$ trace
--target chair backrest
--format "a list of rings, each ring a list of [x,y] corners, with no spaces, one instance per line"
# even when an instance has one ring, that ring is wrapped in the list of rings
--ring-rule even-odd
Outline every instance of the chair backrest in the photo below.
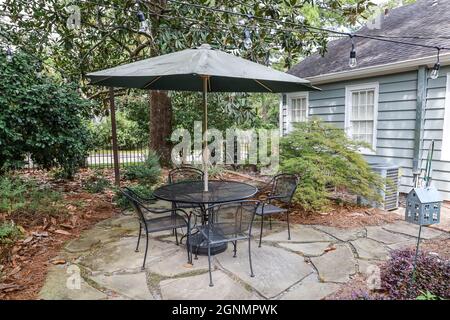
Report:
[[[218,204],[208,208],[208,220],[211,221],[220,227],[222,222],[227,227],[219,229],[227,235],[247,233],[250,235],[252,226],[257,208],[260,202],[255,200],[245,200],[247,201],[230,202],[222,204]]]
[[[272,196],[280,197],[275,200],[277,200],[287,204],[290,203],[297,188],[298,182],[298,176],[291,174],[278,174],[273,179],[273,183],[271,195]]]
[[[178,168],[172,169],[169,173],[168,178],[168,182],[171,183],[175,183],[185,181],[199,181],[203,180],[204,174],[202,170],[192,167],[180,167]]]
[[[122,188],[124,189],[120,189],[120,192],[125,196],[136,213],[141,222],[145,222],[145,218],[142,209],[143,204],[138,200],[136,193],[132,190],[126,187]]]

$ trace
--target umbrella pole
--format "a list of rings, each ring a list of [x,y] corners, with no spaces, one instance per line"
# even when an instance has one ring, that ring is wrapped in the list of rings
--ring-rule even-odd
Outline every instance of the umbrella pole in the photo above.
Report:
[[[202,132],[203,140],[203,146],[202,159],[204,175],[204,192],[208,192],[208,179],[209,181],[208,172],[208,157],[209,155],[207,151],[207,142],[206,132],[208,127],[207,118],[208,120],[207,114],[208,110],[207,109],[207,102],[208,80],[208,76],[202,76],[203,86],[203,117],[204,115]]]

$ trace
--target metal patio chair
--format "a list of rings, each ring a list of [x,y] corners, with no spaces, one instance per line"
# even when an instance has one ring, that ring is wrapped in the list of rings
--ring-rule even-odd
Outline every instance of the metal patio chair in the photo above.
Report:
[[[169,184],[187,181],[203,181],[204,175],[203,171],[194,167],[186,166],[182,166],[171,170],[168,175],[168,182]],[[195,205],[187,203],[172,203],[172,208],[179,208],[189,210],[195,209],[199,209],[199,207]],[[176,233],[175,231],[174,229],[174,233]]]
[[[140,223],[138,239],[135,252],[139,252],[139,247],[142,231],[144,231],[146,235],[146,245],[142,269],[145,269],[145,265],[148,251],[149,234],[160,231],[170,230],[174,230],[185,227],[187,228],[187,236],[189,240],[190,228],[190,214],[180,208],[170,209],[163,209],[149,208],[144,204],[147,199],[140,197],[132,190],[126,187],[121,190],[122,194],[126,197],[135,211],[139,219],[139,225]],[[154,218],[147,218],[145,213],[162,214],[169,214]],[[190,256],[191,249],[187,248],[188,258],[188,262],[191,261]],[[176,236],[176,241],[178,246],[178,240]],[[175,235],[177,235],[176,231]]]
[[[208,223],[204,225],[197,227],[199,231],[203,236],[208,248],[208,261],[210,282],[209,287],[213,286],[211,267],[211,245],[232,242],[234,247],[234,257],[236,257],[237,249],[237,241],[244,240],[248,240],[250,275],[254,278],[251,256],[251,232],[256,210],[260,201],[250,200],[224,203],[212,206],[207,209]]]
[[[261,202],[256,211],[256,215],[261,216],[261,226],[259,243],[259,247],[261,247],[262,235],[263,233],[264,217],[269,216],[270,229],[272,229],[271,216],[275,214],[281,214],[286,213],[287,224],[288,228],[288,240],[291,240],[290,232],[289,213],[293,196],[297,188],[298,182],[298,176],[291,174],[278,174],[269,182],[268,186],[271,186],[271,190],[265,200]],[[283,208],[273,204],[273,199],[283,204]]]

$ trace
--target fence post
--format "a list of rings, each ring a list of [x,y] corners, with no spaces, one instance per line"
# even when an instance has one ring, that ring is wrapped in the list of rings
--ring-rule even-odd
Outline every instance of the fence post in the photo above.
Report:
[[[111,126],[113,154],[114,167],[115,183],[118,186],[120,186],[120,182],[119,159],[118,148],[117,139],[117,135],[116,122],[115,111],[114,88],[110,86],[109,93],[110,106]]]

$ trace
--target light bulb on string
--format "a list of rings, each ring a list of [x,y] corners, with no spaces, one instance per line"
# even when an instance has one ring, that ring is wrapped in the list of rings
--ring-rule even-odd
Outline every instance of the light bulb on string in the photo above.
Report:
[[[434,65],[430,74],[430,78],[433,79],[437,79],[439,75],[440,63],[440,48],[438,48],[437,59],[436,63]]]
[[[11,47],[8,46],[6,52],[6,61],[9,63],[13,61],[13,52],[11,48]]]
[[[148,30],[148,25],[147,21],[143,12],[139,10],[137,13],[137,15],[140,25],[139,32],[147,32]]]
[[[244,31],[244,48],[248,50],[250,50],[252,47],[253,43],[251,37],[250,31],[246,28]]]
[[[349,36],[351,37],[352,44],[352,48],[350,54],[349,63],[349,67],[352,68],[356,67],[357,65],[356,53],[355,46],[353,38],[353,36]]]

